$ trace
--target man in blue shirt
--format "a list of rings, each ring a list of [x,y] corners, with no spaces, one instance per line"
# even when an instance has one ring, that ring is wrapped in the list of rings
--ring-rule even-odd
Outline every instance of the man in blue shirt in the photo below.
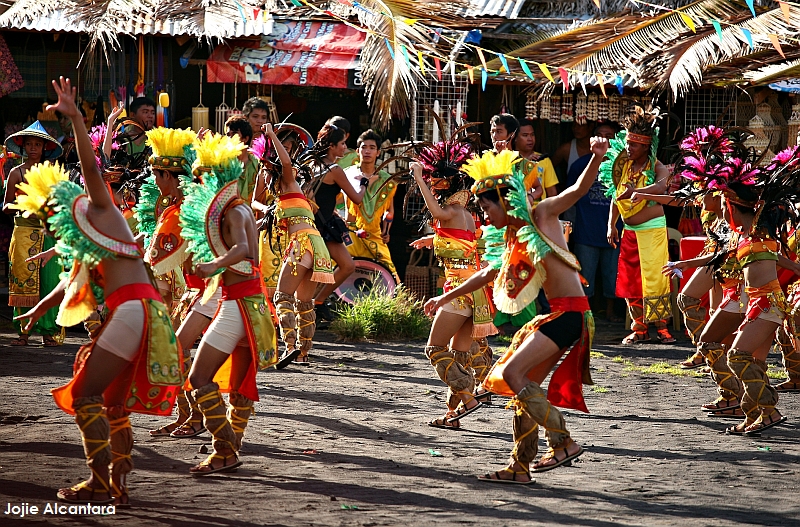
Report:
[[[587,281],[586,296],[591,298],[594,293],[598,268],[603,285],[603,292],[606,299],[606,319],[615,322],[620,321],[614,314],[614,306],[617,271],[619,255],[619,247],[615,248],[608,244],[606,235],[609,207],[612,200],[604,195],[607,190],[599,181],[595,181],[589,192],[574,205],[576,214],[571,237],[574,242],[574,252],[582,267],[581,274]],[[591,153],[577,159],[570,167],[567,177],[567,186],[574,184],[591,159]],[[612,139],[617,131],[611,124],[605,123],[597,127],[592,135]]]

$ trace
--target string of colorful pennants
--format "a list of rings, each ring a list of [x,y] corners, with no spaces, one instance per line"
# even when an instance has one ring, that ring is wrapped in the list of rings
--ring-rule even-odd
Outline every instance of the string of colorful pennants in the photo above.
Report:
[[[696,24],[694,19],[687,13],[674,9],[640,0],[631,0],[632,3],[643,5],[671,13],[679,15],[686,26],[694,33],[696,32]],[[753,37],[753,33],[747,28],[741,27],[736,24],[725,23],[715,19],[709,19],[715,30],[721,43],[723,40],[722,23],[729,27],[737,27],[745,38],[751,50],[755,48]],[[798,6],[799,4],[782,0],[777,0],[783,17],[787,24],[791,24],[791,16],[790,5]],[[781,46],[778,34],[766,34],[772,45],[779,54],[784,58],[786,58]],[[754,19],[758,16],[755,10],[754,0],[745,0],[745,1]],[[782,39],[800,43],[800,39],[790,37],[783,35]]]
[[[402,43],[397,46],[404,61],[409,67],[413,67],[411,53],[415,54],[415,58],[423,77],[428,69],[435,70],[438,81],[442,82],[443,74],[449,69],[453,83],[455,83],[456,66],[463,68],[461,73],[467,72],[470,83],[475,83],[475,68],[479,69],[481,86],[485,90],[489,76],[496,76],[504,72],[508,75],[536,80],[530,66],[534,65],[551,84],[556,82],[551,67],[545,63],[512,56],[483,48],[472,43],[458,42],[443,35],[439,36],[453,45],[459,45],[471,48],[476,52],[481,63],[480,67],[457,61],[453,58],[431,52],[412,49],[410,53],[408,48]],[[565,91],[572,88],[570,81],[570,74],[576,75],[585,92],[588,78],[596,79],[603,95],[606,96],[605,84],[613,84],[622,94],[624,85],[623,75],[583,71],[572,68],[555,67]],[[300,7],[305,6],[331,17],[355,29],[383,39],[392,59],[397,60],[395,46],[388,36],[353,23],[329,10],[324,10],[305,0],[289,0],[294,5]],[[630,0],[635,3],[679,15],[686,26],[694,33],[697,26],[695,19],[690,15],[678,9],[673,9],[640,0]],[[374,15],[378,14],[393,19],[396,23],[415,24],[419,19],[399,19],[390,13],[371,11],[356,0],[336,0],[340,3]],[[721,41],[723,40],[722,26],[738,27],[747,41],[751,49],[755,49],[752,32],[746,28],[713,19],[709,19]],[[779,39],[800,42],[799,39],[767,33],[768,38],[778,53],[785,58]],[[777,0],[786,23],[791,24],[790,4],[798,8],[799,4],[782,0]],[[495,70],[487,68],[486,55],[498,57],[502,65],[501,69]],[[513,61],[518,63],[522,73],[511,72],[509,61]],[[753,16],[757,16],[753,0],[744,0]],[[426,58],[432,59],[435,67],[431,68]],[[599,9],[601,0],[593,0]],[[608,82],[609,75],[614,77],[612,82]],[[255,18],[260,13],[254,12]]]

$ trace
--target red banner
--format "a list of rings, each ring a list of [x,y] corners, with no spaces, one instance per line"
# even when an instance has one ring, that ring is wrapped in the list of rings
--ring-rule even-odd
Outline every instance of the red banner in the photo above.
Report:
[[[207,63],[208,81],[226,83],[243,82],[276,85],[297,85],[357,89],[362,89],[359,54],[364,45],[365,33],[341,23],[292,21],[283,23],[275,22],[271,33],[255,40],[249,39],[235,40],[214,49]]]

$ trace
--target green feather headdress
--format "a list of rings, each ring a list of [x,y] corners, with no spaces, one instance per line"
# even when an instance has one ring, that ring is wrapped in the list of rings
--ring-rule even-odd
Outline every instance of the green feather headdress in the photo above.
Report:
[[[614,174],[616,166],[620,171],[622,165],[628,158],[626,150],[626,143],[627,131],[622,129],[609,143],[609,147],[605,160],[600,164],[598,178],[601,183],[608,188],[605,195],[615,200],[617,189],[617,184],[619,180]],[[659,128],[655,126],[650,147],[649,165],[647,169],[644,173],[645,177],[645,185],[652,185],[655,181],[655,169],[657,161],[656,155],[658,148],[659,140],[658,138]]]
[[[192,260],[195,265],[209,262],[215,258],[208,237],[209,212],[216,195],[229,184],[238,180],[242,174],[243,166],[238,157],[246,147],[236,136],[231,138],[218,134],[207,134],[204,138],[194,143],[195,159],[193,163],[193,174],[201,179],[200,183],[187,180],[181,182],[184,199],[179,215],[182,235],[188,244],[188,252],[192,254]],[[216,274],[220,273],[225,269],[220,269]]]

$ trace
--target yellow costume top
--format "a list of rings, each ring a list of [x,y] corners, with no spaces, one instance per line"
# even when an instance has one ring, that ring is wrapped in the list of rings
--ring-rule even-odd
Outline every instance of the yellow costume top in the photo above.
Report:
[[[615,201],[622,217],[624,220],[633,216],[647,207],[649,202],[644,200],[632,205],[631,199],[618,199],[627,189],[630,184],[636,189],[642,188],[648,185],[647,178],[647,173],[650,169],[650,161],[638,172],[632,173],[633,160],[627,159],[622,165],[619,171],[619,179],[616,185],[615,197]],[[617,166],[615,166],[615,178],[617,178]]]

